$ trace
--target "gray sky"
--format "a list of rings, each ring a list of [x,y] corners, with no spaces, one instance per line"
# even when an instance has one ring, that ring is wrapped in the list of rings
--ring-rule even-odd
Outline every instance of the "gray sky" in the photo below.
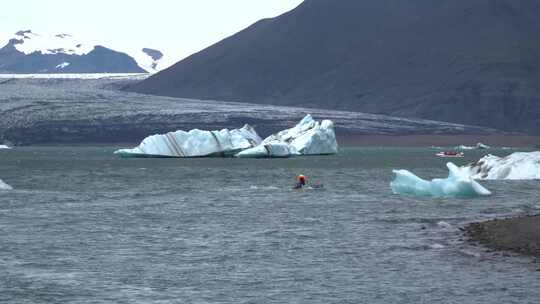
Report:
[[[30,29],[35,32],[47,34],[68,33],[80,38],[84,41],[97,42],[112,48],[128,50],[146,47],[160,49],[169,56],[181,59],[243,29],[260,19],[277,16],[298,6],[304,0],[15,0],[2,1],[0,13],[0,42],[3,46],[14,32],[21,30]]]

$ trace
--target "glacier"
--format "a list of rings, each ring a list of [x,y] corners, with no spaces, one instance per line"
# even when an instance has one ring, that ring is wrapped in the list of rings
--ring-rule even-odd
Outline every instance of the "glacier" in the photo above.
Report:
[[[251,126],[246,124],[243,128],[230,130],[224,129],[217,131],[207,131],[196,129],[187,132],[181,130],[164,134],[159,134],[150,136],[144,139],[139,146],[132,149],[121,149],[113,152],[122,157],[199,157],[222,156],[231,156],[240,151],[257,146],[263,141]]]
[[[0,179],[0,190],[12,190],[13,188],[9,185],[4,182]]]
[[[244,158],[288,157],[300,155],[326,155],[337,154],[338,150],[338,146],[335,134],[333,121],[325,120],[319,123],[310,114],[307,114],[295,127],[281,131],[268,137],[258,146],[239,152],[235,157]]]
[[[449,172],[448,177],[444,179],[440,178],[434,179],[430,181],[425,180],[406,170],[394,170],[395,178],[390,185],[392,189],[393,193],[423,197],[442,198],[467,198],[491,195],[491,192],[462,171],[462,170],[450,161],[447,165]]]
[[[486,156],[475,162],[461,168],[463,173],[475,179],[484,180],[497,180],[501,179],[512,180],[525,180],[540,179],[540,151],[535,151],[533,152],[516,152],[504,157],[499,157],[491,154]]]

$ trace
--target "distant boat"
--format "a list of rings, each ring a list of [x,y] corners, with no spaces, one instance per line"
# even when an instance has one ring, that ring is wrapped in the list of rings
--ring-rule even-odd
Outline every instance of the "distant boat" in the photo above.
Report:
[[[464,153],[463,152],[449,151],[443,151],[438,153],[435,155],[439,157],[450,158],[460,158],[464,157]]]

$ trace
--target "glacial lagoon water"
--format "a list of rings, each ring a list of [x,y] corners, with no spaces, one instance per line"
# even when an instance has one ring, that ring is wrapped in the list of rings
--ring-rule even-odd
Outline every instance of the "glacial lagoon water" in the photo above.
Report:
[[[119,147],[20,147],[0,151],[0,178],[15,189],[0,192],[0,303],[538,303],[540,296],[540,265],[534,259],[493,252],[466,242],[459,228],[467,223],[491,218],[540,212],[540,181],[486,181],[481,183],[493,192],[493,196],[473,199],[427,199],[397,196],[391,193],[392,169],[405,168],[427,179],[447,175],[446,160],[434,157],[435,150],[428,148],[342,148],[340,155],[286,159],[118,159],[111,153]],[[326,186],[321,190],[291,191],[295,175],[301,173]],[[486,151],[467,151],[467,158],[455,161],[459,166],[481,157]],[[489,150],[500,156],[513,151]]]

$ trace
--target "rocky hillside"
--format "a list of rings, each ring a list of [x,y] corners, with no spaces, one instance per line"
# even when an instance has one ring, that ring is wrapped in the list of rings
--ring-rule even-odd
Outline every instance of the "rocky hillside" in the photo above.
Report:
[[[262,20],[248,28],[184,60],[129,89],[136,92],[169,96],[249,102],[264,104],[287,105],[368,112],[487,126],[508,130],[540,134],[540,26],[540,2],[535,0],[460,0],[444,1],[422,0],[306,0],[302,5],[290,12],[273,19]]]

